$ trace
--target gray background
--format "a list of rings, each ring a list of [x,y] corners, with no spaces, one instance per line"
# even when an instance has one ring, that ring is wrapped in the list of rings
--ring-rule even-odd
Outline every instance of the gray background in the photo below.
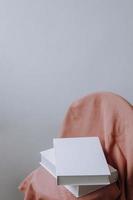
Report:
[[[52,146],[52,138],[57,135],[65,112],[71,102],[80,97],[92,92],[104,90],[118,93],[133,103],[133,78],[132,80],[133,69],[133,1],[127,0],[53,0],[0,0],[0,200],[17,200],[22,199],[22,194],[18,192],[17,187],[21,180],[30,172],[37,167],[40,158],[39,151]]]

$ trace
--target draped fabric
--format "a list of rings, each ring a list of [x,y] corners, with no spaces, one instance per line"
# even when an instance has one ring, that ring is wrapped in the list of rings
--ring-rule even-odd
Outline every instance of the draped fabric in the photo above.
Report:
[[[75,137],[98,136],[102,144],[105,155],[107,159],[108,163],[117,169],[119,173],[119,178],[118,182],[105,187],[97,191],[77,199],[82,200],[133,200],[133,137],[133,109],[132,105],[123,98],[115,94],[106,92],[102,92],[100,93],[94,93],[76,101],[70,106],[67,112],[61,127],[60,133],[59,137]],[[75,200],[76,198],[68,191],[62,186],[57,186],[56,183],[55,178],[50,175],[46,170],[41,167],[32,172],[20,185],[19,189],[25,193],[24,200]]]

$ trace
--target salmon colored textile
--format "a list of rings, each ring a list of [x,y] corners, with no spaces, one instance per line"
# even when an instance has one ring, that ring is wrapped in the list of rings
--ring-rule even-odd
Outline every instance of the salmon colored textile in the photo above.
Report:
[[[73,103],[68,110],[63,123],[60,133],[60,137],[78,137],[95,136],[99,136],[101,142],[108,162],[110,164],[118,170],[119,174],[119,180],[118,182],[105,187],[97,191],[77,199],[80,200],[133,200],[133,107],[126,100],[119,96],[112,93],[94,93],[83,98]],[[68,191],[62,186],[57,186],[56,183],[55,178],[50,175],[46,170],[40,167],[34,171],[23,181],[19,187],[19,189],[25,193],[24,200],[75,200],[78,198],[75,197]]]

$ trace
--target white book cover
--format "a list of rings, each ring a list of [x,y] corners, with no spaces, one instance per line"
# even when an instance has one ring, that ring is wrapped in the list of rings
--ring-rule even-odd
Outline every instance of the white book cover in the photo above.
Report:
[[[41,163],[40,161],[41,166],[42,166],[51,174],[56,178],[57,178],[56,175],[56,170],[55,159],[55,155],[54,148],[53,148],[40,152],[41,154]],[[64,185],[65,188],[71,192],[74,196],[79,197],[83,196],[87,194],[95,191],[99,189],[104,187],[104,185],[88,185],[90,186],[86,185]],[[112,167],[109,164],[109,168],[111,173],[110,180],[110,184],[116,182],[118,177],[118,175],[117,170]]]
[[[98,137],[80,137],[76,138],[55,138],[53,142],[54,144],[55,154],[56,166],[57,184],[62,185],[68,184],[75,185],[105,185],[109,184],[109,180],[110,172],[100,141]]]

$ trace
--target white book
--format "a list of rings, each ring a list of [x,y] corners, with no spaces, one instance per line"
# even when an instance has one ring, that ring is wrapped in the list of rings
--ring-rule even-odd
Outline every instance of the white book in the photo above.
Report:
[[[54,149],[55,148],[52,148],[41,152],[41,163],[40,161],[41,166],[42,166],[52,175],[56,178],[57,178],[56,173],[55,155]],[[64,185],[65,188],[71,192],[74,196],[79,197],[80,197],[95,191],[99,189],[104,187],[104,185],[88,185],[90,186],[86,185]],[[110,184],[116,182],[118,177],[118,175],[117,170],[110,166],[109,167],[111,173],[110,180]]]
[[[55,158],[56,160],[56,168],[57,184],[60,185],[92,185],[105,185],[109,184],[109,180],[110,172],[100,141],[98,137],[81,137],[79,138],[58,138],[54,139]]]

